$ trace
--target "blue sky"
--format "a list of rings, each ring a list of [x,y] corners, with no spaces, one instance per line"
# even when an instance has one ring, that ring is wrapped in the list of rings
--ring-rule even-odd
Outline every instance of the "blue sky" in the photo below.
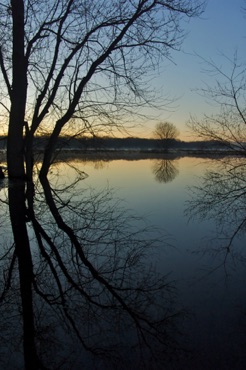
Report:
[[[241,7],[246,6],[246,1],[242,0],[208,0],[205,11],[200,18],[191,19],[188,24],[185,24],[185,28],[188,34],[182,46],[182,52],[175,52],[173,55],[173,63],[165,61],[161,67],[160,74],[156,80],[164,93],[168,93],[172,96],[180,98],[175,103],[175,109],[170,112],[161,112],[158,120],[168,120],[176,125],[182,133],[182,138],[188,140],[191,138],[186,124],[191,114],[201,118],[203,113],[209,113],[213,108],[198,94],[197,89],[204,87],[204,82],[208,82],[208,78],[204,72],[205,65],[203,65],[200,58],[194,54],[197,54],[206,59],[211,58],[218,64],[223,66],[225,61],[221,53],[232,58],[236,50],[241,61],[246,62],[246,10],[244,14]],[[150,136],[153,130],[153,122],[145,125],[145,132],[144,136]]]

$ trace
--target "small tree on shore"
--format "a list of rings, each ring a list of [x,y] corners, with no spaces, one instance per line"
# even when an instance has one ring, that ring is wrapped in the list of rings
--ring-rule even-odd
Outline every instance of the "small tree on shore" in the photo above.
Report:
[[[167,151],[170,146],[170,144],[172,140],[176,140],[178,138],[179,132],[175,125],[173,123],[167,122],[161,122],[157,124],[154,131],[154,137],[162,141],[162,147]]]
[[[157,124],[154,132],[154,136],[159,139],[164,140],[173,139],[177,139],[179,132],[175,125],[169,122],[161,122]]]

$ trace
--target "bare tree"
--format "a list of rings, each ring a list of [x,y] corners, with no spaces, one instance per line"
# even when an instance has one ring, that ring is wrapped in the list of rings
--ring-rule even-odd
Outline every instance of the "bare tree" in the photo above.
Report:
[[[161,141],[160,142],[160,143],[162,150],[167,151],[168,151],[173,141],[174,140],[178,137],[179,133],[178,129],[175,126],[175,125],[169,122],[161,122],[157,124],[154,132],[154,136]]]
[[[175,125],[169,122],[161,122],[157,124],[154,132],[154,136],[157,138],[162,140],[175,139],[178,137],[179,133],[179,132]]]
[[[89,2],[84,0],[41,1],[27,0],[5,0],[0,2],[0,64],[2,75],[1,88],[4,99],[2,104],[9,118],[7,154],[9,176],[15,178],[32,177],[32,163],[33,139],[36,133],[48,129],[51,136],[45,151],[41,174],[46,176],[56,141],[62,130],[67,130],[75,124],[78,131],[84,132],[120,124],[124,111],[125,117],[151,101],[150,91],[146,87],[144,78],[149,70],[153,71],[163,57],[170,58],[170,51],[179,49],[184,36],[182,28],[182,18],[197,16],[202,12],[204,1],[173,0],[169,1],[145,0],[124,1],[94,0]]]
[[[218,106],[218,113],[210,115],[204,115],[202,119],[195,117],[191,117],[188,125],[192,130],[196,137],[205,140],[215,140],[222,143],[231,150],[242,151],[246,151],[246,69],[245,65],[240,63],[236,52],[232,59],[225,57],[227,64],[227,68],[223,68],[211,60],[205,60],[207,67],[207,73],[212,75],[214,83],[212,86],[207,85],[200,91],[203,96],[212,101],[213,105]]]

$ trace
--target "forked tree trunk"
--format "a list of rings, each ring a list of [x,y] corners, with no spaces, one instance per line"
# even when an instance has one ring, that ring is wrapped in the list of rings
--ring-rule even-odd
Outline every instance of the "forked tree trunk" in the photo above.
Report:
[[[9,124],[7,146],[7,152],[8,172],[10,178],[25,178],[24,153],[24,123],[27,89],[27,64],[25,59],[24,40],[24,4],[23,0],[11,0],[11,6],[13,26],[13,41],[12,64],[12,80],[11,103]]]
[[[57,141],[61,131],[62,127],[62,123],[60,120],[59,122],[55,127],[52,133],[49,138],[49,140],[44,152],[44,156],[43,158],[42,165],[39,176],[41,177],[39,178],[43,178],[47,177],[48,173],[52,160],[52,156],[54,153],[56,147]]]

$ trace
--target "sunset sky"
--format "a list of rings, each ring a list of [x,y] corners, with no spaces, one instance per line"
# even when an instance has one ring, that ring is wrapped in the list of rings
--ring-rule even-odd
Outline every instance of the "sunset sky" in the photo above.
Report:
[[[212,112],[219,112],[218,107],[215,107],[208,103],[205,98],[199,95],[199,89],[203,88],[205,83],[213,86],[214,77],[208,75],[205,71],[206,65],[202,60],[212,60],[226,71],[227,65],[225,57],[232,58],[237,50],[238,56],[238,60],[243,63],[246,63],[246,9],[246,0],[206,0],[207,4],[205,11],[199,18],[192,18],[183,24],[184,31],[187,32],[181,51],[173,51],[171,55],[173,60],[164,60],[160,66],[159,73],[150,83],[153,88],[161,92],[163,96],[163,109],[147,111],[143,111],[156,119],[154,120],[148,119],[142,123],[136,119],[128,124],[134,128],[128,130],[128,134],[140,137],[152,137],[156,122],[169,121],[176,125],[180,132],[180,139],[189,141],[195,139],[187,126],[187,123],[191,115],[201,119],[204,114],[208,114]],[[168,108],[166,106],[164,97],[175,100]],[[6,134],[7,125],[2,128]],[[122,135],[117,132],[116,135]]]
[[[191,19],[189,23],[185,25],[185,29],[189,32],[182,47],[182,52],[177,52],[173,53],[173,63],[168,61],[164,62],[160,71],[160,75],[153,82],[156,86],[161,87],[164,94],[168,93],[172,96],[180,98],[174,103],[175,108],[169,112],[160,112],[159,120],[167,120],[174,123],[179,129],[181,133],[180,138],[186,140],[191,140],[186,124],[191,114],[201,118],[203,113],[208,113],[215,109],[199,95],[197,89],[202,88],[205,82],[212,83],[212,78],[207,76],[204,72],[205,66],[196,54],[205,59],[212,59],[218,64],[226,68],[225,58],[221,55],[223,54],[231,59],[237,49],[239,60],[246,63],[246,13],[242,9],[246,4],[246,0],[208,0],[206,9],[201,18]],[[147,137],[152,135],[154,123],[150,122],[143,128],[137,128],[136,134]]]

